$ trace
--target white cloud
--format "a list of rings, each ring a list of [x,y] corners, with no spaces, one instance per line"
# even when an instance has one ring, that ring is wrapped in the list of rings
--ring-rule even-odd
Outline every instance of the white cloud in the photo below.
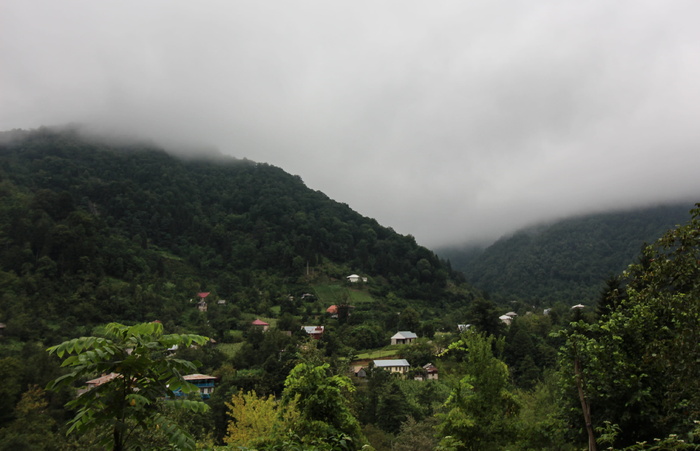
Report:
[[[694,1],[556,2],[455,1],[439,2],[245,2],[123,1],[118,3],[31,1],[11,0],[0,5],[0,60],[11,63],[0,66],[0,129],[80,122],[146,136],[182,147],[214,146],[232,155],[270,163],[301,176],[309,186],[430,246],[473,239],[492,239],[528,223],[589,211],[697,198],[700,182],[693,169],[699,167],[700,67],[700,30],[695,24],[700,8]]]

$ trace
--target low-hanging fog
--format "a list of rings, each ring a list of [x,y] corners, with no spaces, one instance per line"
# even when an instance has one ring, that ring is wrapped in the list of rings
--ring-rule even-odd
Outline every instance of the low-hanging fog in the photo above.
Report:
[[[330,2],[317,0],[256,2],[116,1],[7,0],[0,7],[0,130],[79,123],[99,132],[146,137],[179,150],[218,149],[221,153],[272,164],[301,177],[308,185],[429,247],[472,241],[488,241],[526,225],[575,214],[650,205],[663,202],[700,200],[700,26],[700,3],[693,1],[449,1]]]

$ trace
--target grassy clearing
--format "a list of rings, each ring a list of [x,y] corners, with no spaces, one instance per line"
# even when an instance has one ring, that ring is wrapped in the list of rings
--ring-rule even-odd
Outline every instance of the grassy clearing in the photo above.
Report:
[[[367,360],[384,358],[391,357],[396,357],[398,354],[397,350],[393,349],[381,349],[379,350],[374,350],[363,353],[357,354],[356,357],[357,360]]]
[[[329,283],[327,284],[314,285],[314,290],[317,297],[323,304],[331,305],[344,303],[346,302],[354,305],[374,302],[374,300],[370,294],[362,289],[350,288],[341,283]]]
[[[374,303],[375,301],[374,299],[368,292],[359,290],[352,289],[350,292],[350,303],[354,305],[361,304],[370,303]]]
[[[238,343],[221,343],[217,345],[217,349],[224,353],[227,357],[232,358],[238,351],[242,346],[243,342]]]

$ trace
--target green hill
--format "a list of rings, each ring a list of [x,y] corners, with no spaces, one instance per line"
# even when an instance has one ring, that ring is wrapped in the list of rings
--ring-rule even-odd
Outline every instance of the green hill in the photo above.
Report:
[[[654,242],[667,230],[686,221],[691,204],[660,206],[632,211],[589,215],[563,220],[550,225],[535,227],[519,231],[508,237],[504,237],[485,249],[446,249],[437,251],[443,258],[449,258],[455,269],[463,271],[468,281],[476,287],[488,293],[497,302],[521,300],[537,305],[544,305],[559,301],[574,304],[581,303],[592,303],[597,300],[607,278],[621,273],[640,253],[643,244]]]
[[[117,145],[83,138],[77,131],[45,129],[5,132],[0,137],[0,283],[4,290],[0,305],[0,321],[7,324],[7,332],[24,339],[53,339],[82,333],[94,324],[110,321],[140,321],[158,319],[175,326],[195,310],[185,301],[200,292],[211,292],[210,300],[227,300],[225,311],[217,316],[222,331],[228,329],[240,311],[264,314],[280,310],[291,296],[298,299],[316,283],[342,283],[348,274],[357,273],[369,278],[371,295],[380,298],[389,294],[426,303],[463,302],[465,298],[447,289],[454,274],[432,251],[417,245],[412,236],[403,236],[305,186],[301,179],[273,166],[224,156],[184,160],[151,145]]]

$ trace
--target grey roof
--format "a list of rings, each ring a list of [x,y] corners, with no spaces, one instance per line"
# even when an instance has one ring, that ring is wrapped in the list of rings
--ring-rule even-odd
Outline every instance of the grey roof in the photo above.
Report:
[[[400,331],[395,334],[395,335],[391,337],[392,339],[396,338],[401,339],[414,339],[418,337],[415,333],[408,331]]]
[[[373,360],[375,367],[381,367],[379,368],[386,367],[405,366],[409,367],[410,365],[406,359],[391,359],[387,360]]]
[[[324,326],[302,326],[302,327],[305,331],[307,334],[322,333],[324,332]]]

